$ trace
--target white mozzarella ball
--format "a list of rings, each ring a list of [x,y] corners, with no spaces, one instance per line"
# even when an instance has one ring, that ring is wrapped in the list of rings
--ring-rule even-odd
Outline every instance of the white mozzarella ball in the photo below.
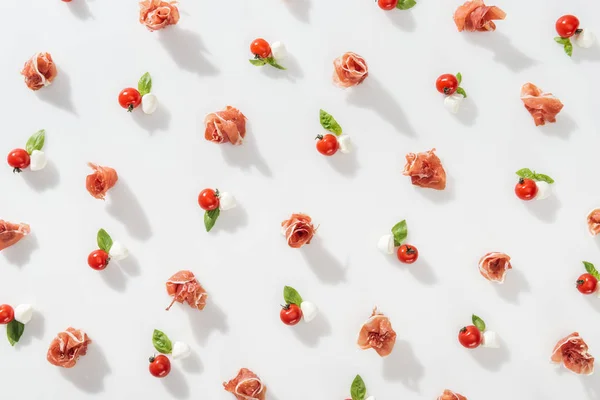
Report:
[[[271,44],[271,46],[272,56],[277,60],[281,60],[286,58],[287,54],[287,50],[285,46],[282,42],[278,41],[277,41]]]
[[[343,135],[339,137],[338,138],[339,148],[342,153],[347,154],[351,152],[353,147],[352,144],[350,137],[347,135]]]
[[[313,320],[316,316],[318,314],[318,310],[317,306],[313,303],[308,301],[303,301],[300,306],[305,322],[309,322]]]
[[[172,355],[173,359],[182,359],[187,357],[191,355],[191,350],[189,346],[185,343],[176,341],[173,345],[172,351]]]
[[[463,96],[455,93],[455,94],[448,96],[444,99],[444,105],[446,109],[450,112],[454,114],[458,113],[459,109],[461,105],[464,100]]]
[[[14,312],[14,319],[19,322],[23,324],[27,324],[32,319],[33,313],[33,309],[31,305],[27,304],[22,304],[15,307]]]
[[[35,150],[31,153],[30,160],[30,166],[29,166],[31,171],[37,171],[43,169],[47,164],[47,160],[46,156],[44,152],[39,150]]]
[[[380,251],[385,254],[389,255],[394,253],[394,238],[392,234],[386,234],[381,237],[378,242],[377,246]]]
[[[235,199],[234,196],[227,192],[220,192],[219,195],[219,208],[224,211],[229,210],[236,207],[237,204]]]
[[[142,109],[145,114],[151,114],[155,112],[158,106],[158,102],[157,98],[154,94],[150,93],[143,95],[142,98]]]
[[[364,400],[376,400],[374,396],[369,396]]]
[[[484,331],[483,334],[482,343],[482,347],[491,348],[499,348],[499,342],[498,337],[496,333],[492,331]]]
[[[574,37],[574,41],[576,45],[582,48],[588,48],[592,47],[595,42],[595,37],[594,33],[589,30],[585,29],[580,33],[575,35]]]
[[[122,260],[128,257],[129,253],[127,248],[121,243],[117,241],[114,241],[110,249],[109,254],[110,258],[117,261]]]
[[[538,189],[538,190],[535,197],[536,200],[542,200],[548,198],[552,193],[552,185],[548,184],[547,182],[541,181],[535,181],[536,185]]]

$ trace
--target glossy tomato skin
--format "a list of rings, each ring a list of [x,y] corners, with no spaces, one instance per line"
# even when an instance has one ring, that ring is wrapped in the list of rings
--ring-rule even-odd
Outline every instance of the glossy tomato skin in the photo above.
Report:
[[[464,327],[460,330],[458,335],[458,339],[461,345],[467,348],[472,349],[476,348],[481,344],[482,338],[481,333],[478,328],[473,325]]]
[[[556,25],[556,30],[560,37],[565,38],[569,38],[576,34],[579,27],[579,22],[578,18],[572,15],[564,15],[557,20]]]
[[[414,263],[418,258],[418,251],[416,247],[407,244],[403,244],[398,248],[397,252],[397,256],[399,260],[403,263],[410,264]]]
[[[251,53],[260,58],[268,58],[271,54],[271,48],[268,42],[265,40],[261,38],[257,38],[251,43],[250,48]]]
[[[399,0],[378,0],[378,6],[382,9],[387,11],[388,10],[392,10],[397,7],[398,1]]]
[[[14,172],[21,172],[21,170],[27,168],[30,164],[30,156],[25,149],[14,149],[9,153],[7,157],[7,161],[8,165],[14,169]]]
[[[126,88],[121,91],[118,97],[119,104],[130,112],[141,104],[141,96],[138,90],[134,88]]]
[[[14,311],[13,307],[7,304],[3,304],[1,305],[0,306],[0,324],[7,324],[11,322],[14,318]]]
[[[327,134],[323,136],[319,135],[317,138],[318,140],[316,146],[318,152],[326,156],[332,156],[338,151],[339,147],[339,143],[336,136],[332,134]]]
[[[88,264],[92,269],[97,270],[101,270],[105,269],[110,261],[108,253],[104,250],[98,249],[90,253],[88,257]]]
[[[280,319],[284,324],[292,326],[297,324],[301,320],[302,316],[302,312],[299,306],[295,304],[290,304],[283,307],[280,312]]]
[[[580,293],[588,295],[595,293],[597,289],[598,281],[594,276],[588,273],[585,273],[580,276],[576,282],[576,286]]]
[[[149,358],[150,365],[149,363],[149,371],[154,377],[161,378],[166,377],[170,372],[171,368],[171,364],[169,358],[164,355],[157,355],[159,356]]]
[[[538,188],[535,182],[531,179],[525,179],[521,178],[518,182],[515,187],[515,193],[519,199],[527,201],[534,199],[538,191]]]
[[[447,95],[451,95],[455,93],[458,87],[458,81],[455,75],[449,74],[443,74],[437,78],[436,83],[436,89],[441,93]]]
[[[214,210],[219,207],[220,203],[218,196],[216,191],[212,189],[205,189],[200,192],[198,198],[198,202],[200,206],[203,210],[209,211]]]

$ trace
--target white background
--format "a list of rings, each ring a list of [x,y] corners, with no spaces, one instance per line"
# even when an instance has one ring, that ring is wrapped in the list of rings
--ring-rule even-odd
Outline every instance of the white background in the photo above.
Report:
[[[548,363],[555,341],[577,330],[600,357],[600,299],[580,295],[573,286],[585,259],[600,265],[599,242],[588,235],[585,218],[589,209],[600,206],[598,178],[599,119],[598,72],[600,49],[575,49],[571,60],[553,40],[555,19],[570,12],[600,35],[600,5],[592,1],[506,0],[496,3],[509,14],[494,33],[457,33],[451,16],[461,1],[423,0],[412,10],[384,12],[369,0],[329,0],[182,1],[180,24],[153,34],[138,22],[138,1],[104,0],[71,2],[22,0],[3,3],[0,79],[3,126],[1,152],[23,146],[30,134],[45,127],[50,165],[43,172],[14,174],[8,166],[1,169],[0,218],[30,224],[33,234],[0,256],[0,303],[32,303],[39,311],[14,349],[0,339],[0,365],[3,396],[24,399],[146,398],[233,399],[220,385],[247,366],[266,382],[271,400],[330,400],[347,398],[351,381],[358,372],[377,399],[434,399],[447,387],[474,399],[600,399],[599,377],[579,377]],[[238,107],[248,118],[248,136],[243,146],[219,145],[203,140],[203,115],[228,105]],[[444,192],[416,188],[401,174],[406,153],[427,150],[435,146],[449,177]],[[399,336],[392,355],[385,359],[355,346],[356,333],[376,304],[389,316]],[[171,375],[162,381],[149,376],[147,359],[153,352],[150,335],[155,327],[192,346],[195,356],[183,362],[174,361]],[[48,345],[57,333],[69,326],[84,329],[94,342],[72,370],[57,369],[45,360]],[[210,294],[209,305],[201,312],[177,303],[170,312],[164,282],[179,269],[191,269]],[[529,81],[557,95],[565,105],[555,125],[537,128],[519,98],[521,84]],[[326,158],[316,152],[313,139],[320,131],[318,108],[331,112],[356,143],[356,153]],[[404,217],[409,223],[409,241],[420,249],[420,261],[409,267],[377,252],[376,240]],[[148,70],[161,105],[156,114],[126,113],[115,101],[120,90],[132,85]],[[100,227],[130,247],[131,258],[100,273],[85,264]],[[526,166],[554,177],[555,196],[543,202],[523,203],[514,196],[515,171]],[[278,316],[285,283],[319,305],[322,312],[314,323],[285,327]],[[365,56],[370,68],[368,79],[359,87],[343,90],[331,85],[332,60],[348,50]],[[54,84],[36,93],[27,90],[19,73],[24,62],[37,51],[50,51],[60,71]],[[206,186],[235,193],[240,207],[223,214],[210,234],[205,233],[196,196]],[[468,323],[472,312],[481,316],[503,339],[502,349],[464,350],[455,339],[459,328]],[[256,37],[283,41],[292,53],[285,71],[250,66],[248,45]],[[290,249],[280,233],[280,222],[300,210],[311,215],[320,228],[312,244],[300,250]],[[461,71],[468,97],[457,117],[447,113],[433,83],[438,75]],[[84,186],[88,160],[117,169],[120,180],[105,202],[91,198]],[[511,254],[514,268],[502,287],[488,282],[478,274],[477,260],[490,250]]]

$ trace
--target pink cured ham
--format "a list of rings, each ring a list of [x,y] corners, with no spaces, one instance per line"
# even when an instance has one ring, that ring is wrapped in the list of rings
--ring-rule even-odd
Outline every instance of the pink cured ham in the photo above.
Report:
[[[93,173],[86,177],[86,188],[91,195],[95,198],[104,200],[107,192],[115,185],[118,180],[118,174],[113,168],[101,166],[92,163],[88,163],[88,166],[93,169]]]
[[[510,261],[512,259],[507,254],[498,252],[491,252],[483,256],[478,263],[480,274],[489,281],[494,281],[500,283],[504,283],[506,272],[512,268]]]
[[[356,53],[351,52],[347,52],[333,61],[334,67],[333,81],[335,85],[343,88],[347,88],[358,85],[364,81],[368,76],[368,66],[365,59]]]
[[[191,271],[181,270],[172,276],[166,283],[167,293],[171,296],[173,296],[173,300],[166,310],[168,311],[176,301],[180,303],[187,302],[191,307],[202,311],[205,308],[208,295],[204,289]]]
[[[461,395],[450,390],[446,389],[437,399],[438,400],[468,400],[467,398]]]
[[[493,20],[503,20],[506,16],[506,12],[495,6],[486,6],[482,0],[474,0],[466,2],[462,5],[458,7],[454,14],[454,20],[459,32],[464,30],[472,32],[475,31],[493,31],[497,28]]]
[[[75,366],[80,356],[84,356],[86,354],[88,345],[92,343],[92,342],[84,331],[69,327],[64,331],[59,333],[55,339],[50,344],[47,354],[47,360],[53,365],[65,368],[71,368]]]
[[[591,235],[594,236],[598,235],[600,232],[600,209],[594,209],[588,214],[587,219],[588,229]]]
[[[35,53],[25,64],[21,72],[24,77],[25,83],[29,89],[36,91],[51,84],[56,77],[58,72],[55,64],[50,54],[46,52]]]
[[[562,110],[563,106],[561,101],[550,93],[544,93],[535,85],[531,83],[527,83],[522,86],[521,93],[521,99],[523,102],[525,107],[529,112],[533,118],[536,126],[545,125],[546,122],[552,123],[556,122],[556,115]]]
[[[357,342],[358,346],[363,350],[371,348],[375,350],[379,356],[384,357],[388,356],[392,352],[396,339],[396,333],[393,329],[389,318],[378,312],[377,308],[374,308],[371,316],[362,326],[360,330]]]
[[[300,214],[293,214],[289,219],[282,222],[282,232],[286,237],[288,245],[293,248],[299,248],[310,243],[316,231],[316,229],[312,223],[311,217],[307,215],[299,213]]]
[[[412,184],[418,186],[426,188],[431,188],[437,190],[441,190],[445,189],[446,183],[446,174],[440,160],[435,153],[435,148],[429,151],[418,153],[409,153],[405,156],[407,162],[403,174],[411,177]]]
[[[258,376],[247,368],[241,368],[236,377],[229,381],[223,383],[224,389],[228,392],[233,393],[237,400],[265,400],[267,389]]]
[[[553,350],[551,361],[554,363],[561,363],[568,369],[576,374],[591,375],[594,370],[594,357],[589,354],[587,345],[576,331],[568,336],[558,341]]]
[[[28,224],[22,223],[17,224],[6,221],[0,219],[0,251],[5,249],[17,243],[18,242],[30,233],[30,227]]]
[[[205,139],[217,143],[224,143],[229,142],[234,145],[242,145],[246,132],[246,117],[237,109],[228,105],[225,110],[215,112],[207,115],[204,120],[205,126]]]

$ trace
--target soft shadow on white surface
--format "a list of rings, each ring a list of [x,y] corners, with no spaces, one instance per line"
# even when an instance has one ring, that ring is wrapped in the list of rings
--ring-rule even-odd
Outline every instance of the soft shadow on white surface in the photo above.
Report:
[[[561,204],[556,195],[552,195],[548,198],[543,200],[536,200],[526,201],[524,206],[528,209],[528,211],[542,221],[546,223],[553,223],[556,219],[557,213],[560,208]]]
[[[294,334],[301,342],[310,347],[314,347],[318,344],[320,339],[331,334],[331,327],[326,318],[321,312],[309,323],[307,323],[302,319],[299,324],[290,328],[294,330]]]
[[[453,200],[455,196],[454,189],[454,183],[453,179],[449,176],[447,176],[447,184],[445,190],[437,190],[429,188],[425,188],[413,185],[413,189],[425,198],[430,201],[437,204],[444,204],[449,202]],[[410,177],[406,177],[408,184],[412,185]]]
[[[383,255],[392,268],[406,270],[417,280],[421,283],[429,286],[437,283],[438,279],[433,268],[421,255],[414,264],[405,264],[399,261],[395,252],[391,255]]]
[[[507,272],[504,283],[503,284],[499,284],[491,282],[500,297],[511,303],[519,304],[519,299],[522,294],[530,292],[530,287],[524,274],[519,270],[513,268]]]
[[[319,238],[315,238],[311,243],[303,246],[300,250],[307,263],[320,280],[325,283],[334,284],[344,282],[346,278],[346,267],[337,259],[331,253],[328,249],[324,247]]]
[[[506,343],[500,338],[499,340],[500,348],[485,348],[481,347],[471,350],[467,350],[476,361],[484,368],[490,371],[497,371],[501,369],[502,365],[508,362],[510,358],[510,355]]]
[[[137,124],[149,133],[151,134],[157,131],[167,131],[169,127],[171,119],[171,114],[167,108],[163,104],[159,104],[158,107],[154,113],[149,115],[144,113],[140,108],[140,107],[132,112],[132,117]]]
[[[221,211],[220,215],[211,232],[225,231],[228,232],[234,232],[248,224],[248,215],[244,207],[238,203],[235,208],[225,211]]]
[[[406,32],[414,32],[416,28],[416,20],[413,14],[410,10],[400,10],[396,9],[388,12],[384,12],[393,24],[400,29]]]
[[[203,76],[213,76],[219,73],[217,69],[204,55],[207,51],[199,35],[193,31],[187,30],[178,26],[173,26],[156,33],[160,36],[160,42],[180,68],[197,74]]]
[[[586,301],[596,312],[600,312],[600,300],[595,294],[587,295],[583,295],[582,293],[583,298],[584,296]],[[576,287],[575,282],[573,285],[574,289]]]
[[[26,326],[23,334],[19,342],[14,347],[18,349],[21,347],[27,346],[32,343],[33,339],[42,339],[44,334],[45,324],[45,319],[43,315],[38,311],[34,310],[32,318],[30,322]]]
[[[94,19],[89,7],[87,0],[76,0],[66,4],[66,5],[74,16],[81,20]]]
[[[141,273],[141,268],[138,260],[133,254],[129,254],[129,255],[126,259],[118,261],[111,261],[111,264],[116,264],[124,272],[128,275],[133,276],[139,276]]]
[[[179,399],[184,399],[189,398],[190,393],[190,389],[188,384],[183,374],[177,369],[178,365],[173,365],[170,374],[166,377],[160,379],[168,391],[174,398]]]
[[[189,318],[191,327],[197,342],[204,344],[212,332],[216,330],[224,334],[228,332],[229,328],[227,322],[227,317],[224,311],[213,301],[209,298],[206,307],[201,311],[193,309],[185,304],[181,305],[186,307],[186,312]]]
[[[127,284],[127,276],[123,272],[117,262],[109,262],[108,266],[104,270],[98,271],[92,271],[100,274],[102,278],[106,283],[106,284],[114,290],[119,292],[123,292],[126,288]]]
[[[371,109],[378,114],[389,123],[393,125],[395,129],[408,136],[415,136],[416,132],[409,122],[406,115],[402,110],[400,106],[395,99],[389,92],[382,83],[378,81],[375,77],[369,75],[362,83],[355,87],[347,89],[350,92],[346,100],[351,104],[363,108]],[[403,90],[399,88],[396,90]]]
[[[39,171],[33,171],[27,170],[22,172],[21,175],[27,184],[28,186],[32,187],[35,191],[40,192],[56,187],[60,181],[60,177],[59,172],[52,160],[49,160],[45,168]]]
[[[330,157],[327,157],[327,160],[332,167],[334,169],[339,173],[347,177],[352,177],[356,175],[358,171],[359,167],[358,159],[355,147],[352,152],[348,154],[343,154],[339,151],[334,155]]]
[[[30,259],[32,253],[39,248],[39,244],[34,232],[32,233],[26,236],[19,242],[12,246],[2,250],[2,253],[10,265],[11,264],[20,267],[22,267],[28,263]]]
[[[57,75],[55,79],[50,86],[45,87],[35,92],[39,99],[67,112],[77,115],[74,104],[72,100],[70,78],[66,72],[59,67]]]
[[[180,363],[182,367],[186,372],[191,373],[200,374],[204,371],[204,367],[201,361],[199,356],[196,352],[192,351],[192,352],[188,357],[183,359]]]
[[[253,135],[253,131],[248,131],[242,145],[235,146],[230,143],[223,143],[218,145],[222,152],[223,157],[226,163],[231,166],[238,167],[244,170],[248,169],[253,166],[263,175],[267,177],[271,177],[272,173],[270,168],[262,156],[257,146],[257,137]]]
[[[458,121],[464,125],[469,127],[474,125],[477,119],[478,115],[478,108],[476,103],[473,99],[467,98],[469,99],[465,99],[461,108],[455,116]]]
[[[148,218],[143,209],[140,203],[133,192],[129,187],[126,181],[119,177],[118,183],[108,192],[109,202],[110,202],[107,208],[107,212],[124,224],[129,234],[135,238],[141,240],[147,240],[152,236],[152,232]]]
[[[539,126],[538,129],[545,134],[563,139],[567,139],[571,136],[573,132],[577,130],[578,126],[575,120],[568,114],[563,112],[557,115],[557,123],[547,123],[543,126]]]
[[[399,381],[408,389],[415,392],[420,392],[420,382],[424,376],[424,368],[414,353],[409,343],[402,340],[397,340],[392,353],[383,359],[383,376],[386,381]]]
[[[258,68],[261,68],[261,72],[271,78],[280,79],[284,78],[294,83],[298,78],[303,78],[303,73],[300,64],[297,60],[292,54],[288,54],[286,58],[278,62],[287,69],[285,70],[280,70],[268,65],[263,66]]]
[[[599,381],[594,373],[592,376],[580,376],[579,378],[587,394],[587,399],[592,400],[600,400],[600,379]]]
[[[310,22],[310,16],[311,0],[284,0],[285,5],[287,6],[293,16],[299,20],[306,23]]]
[[[504,65],[514,72],[518,72],[535,65],[537,61],[531,58],[516,47],[506,35],[500,31],[492,32],[464,32],[462,33],[468,42],[491,51],[494,55],[494,60]]]
[[[104,389],[104,379],[111,371],[105,355],[97,343],[93,342],[88,347],[87,354],[79,358],[78,362],[74,367],[69,369],[65,368],[57,367],[64,378],[69,381],[75,386],[81,390],[88,393],[101,393]]]
[[[574,62],[578,63],[582,61],[600,61],[600,47],[597,41],[592,47],[587,49],[581,48],[574,46],[573,54],[572,58]]]

